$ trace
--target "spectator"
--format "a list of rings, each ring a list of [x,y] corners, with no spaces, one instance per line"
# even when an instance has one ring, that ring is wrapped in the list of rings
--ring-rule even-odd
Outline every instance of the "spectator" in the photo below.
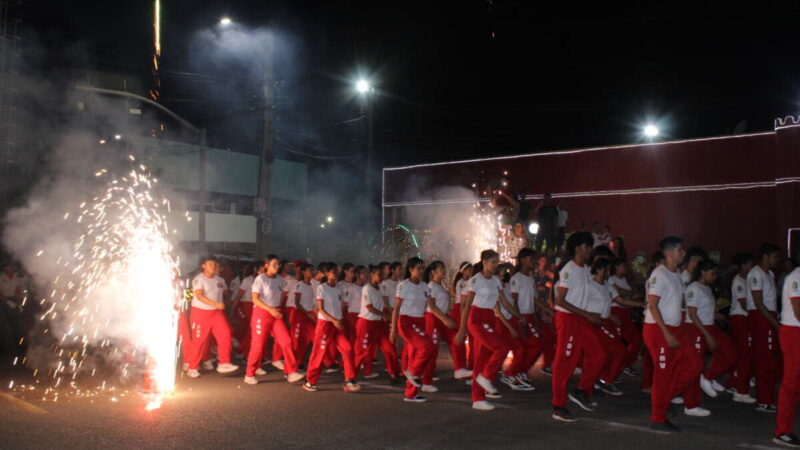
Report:
[[[552,203],[552,194],[546,193],[537,210],[537,220],[539,227],[536,239],[536,247],[537,251],[542,251],[542,245],[546,240],[548,250],[557,246],[558,209]]]
[[[564,207],[562,203],[557,206],[558,215],[557,222],[558,227],[557,228],[558,237],[557,235],[558,240],[557,247],[562,248],[566,232],[566,226],[568,218],[568,213]]]
[[[611,240],[611,229],[609,225],[605,225],[601,230],[601,226],[599,222],[594,222],[593,227],[592,236],[594,240],[594,247],[602,246],[608,246]]]
[[[623,238],[619,236],[613,238],[613,240],[609,243],[609,247],[619,259],[627,260],[627,253],[624,242]]]

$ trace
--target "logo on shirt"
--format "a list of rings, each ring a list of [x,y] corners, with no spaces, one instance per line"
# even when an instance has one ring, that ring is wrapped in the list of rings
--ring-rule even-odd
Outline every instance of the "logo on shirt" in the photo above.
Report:
[[[511,280],[511,285],[514,286],[516,285],[516,280]]]
[[[690,291],[686,294],[687,298],[693,298],[694,294],[694,292],[692,291]]]
[[[756,278],[751,278],[751,284],[756,285],[758,281]]]
[[[743,289],[744,288],[740,285],[738,286],[737,287],[737,291],[741,292]]]
[[[565,272],[564,277],[565,282],[567,280],[568,280],[570,272],[569,274],[569,272]]]
[[[798,282],[796,281],[795,280],[792,284],[792,288],[793,290],[797,290],[798,288]]]

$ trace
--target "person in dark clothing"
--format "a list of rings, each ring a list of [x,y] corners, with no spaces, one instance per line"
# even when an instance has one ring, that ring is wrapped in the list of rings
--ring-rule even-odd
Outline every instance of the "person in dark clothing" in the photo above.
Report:
[[[542,244],[546,241],[548,248],[555,248],[557,244],[558,218],[558,209],[552,202],[552,195],[548,193],[544,197],[536,212],[537,220],[539,227],[535,244],[537,251],[542,251]]]

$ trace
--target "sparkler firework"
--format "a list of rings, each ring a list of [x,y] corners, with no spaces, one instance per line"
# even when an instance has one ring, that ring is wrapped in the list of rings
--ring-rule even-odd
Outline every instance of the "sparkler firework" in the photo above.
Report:
[[[45,376],[51,381],[36,380],[50,385],[45,391],[45,397],[58,394],[57,388],[64,385],[76,389],[79,376],[95,377],[110,367],[115,377],[142,380],[133,376],[142,373],[151,385],[152,395],[148,410],[159,407],[164,396],[174,391],[177,354],[177,303],[181,296],[177,258],[172,257],[172,247],[167,237],[171,233],[162,212],[170,210],[166,198],[156,199],[153,190],[156,180],[130,156],[133,169],[122,177],[102,169],[94,174],[105,182],[104,191],[87,202],[81,203],[76,214],[65,213],[64,219],[76,221],[82,234],[73,247],[72,254],[58,258],[60,271],[54,279],[47,299],[41,300],[46,310],[39,318],[43,324],[43,332],[58,340],[51,347],[55,355],[55,367],[35,370],[34,375]],[[97,390],[110,389],[104,379]]]

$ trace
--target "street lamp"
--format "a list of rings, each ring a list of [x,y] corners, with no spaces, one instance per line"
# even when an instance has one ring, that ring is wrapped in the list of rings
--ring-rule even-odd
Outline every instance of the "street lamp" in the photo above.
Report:
[[[652,124],[649,124],[645,126],[643,131],[645,136],[649,139],[653,139],[659,135],[659,128]]]
[[[370,84],[367,80],[361,79],[356,82],[356,89],[359,93],[363,94],[371,90],[371,88]]]
[[[359,78],[355,84],[355,89],[360,95],[361,99],[362,117],[366,118],[366,153],[365,176],[365,191],[371,203],[373,197],[372,186],[374,150],[373,125],[373,114],[374,90],[371,82],[364,78]],[[366,217],[366,223],[368,227],[371,226],[371,217]]]
[[[229,17],[225,16],[220,19],[219,24],[222,26],[227,26],[231,24],[232,24],[232,19]]]

